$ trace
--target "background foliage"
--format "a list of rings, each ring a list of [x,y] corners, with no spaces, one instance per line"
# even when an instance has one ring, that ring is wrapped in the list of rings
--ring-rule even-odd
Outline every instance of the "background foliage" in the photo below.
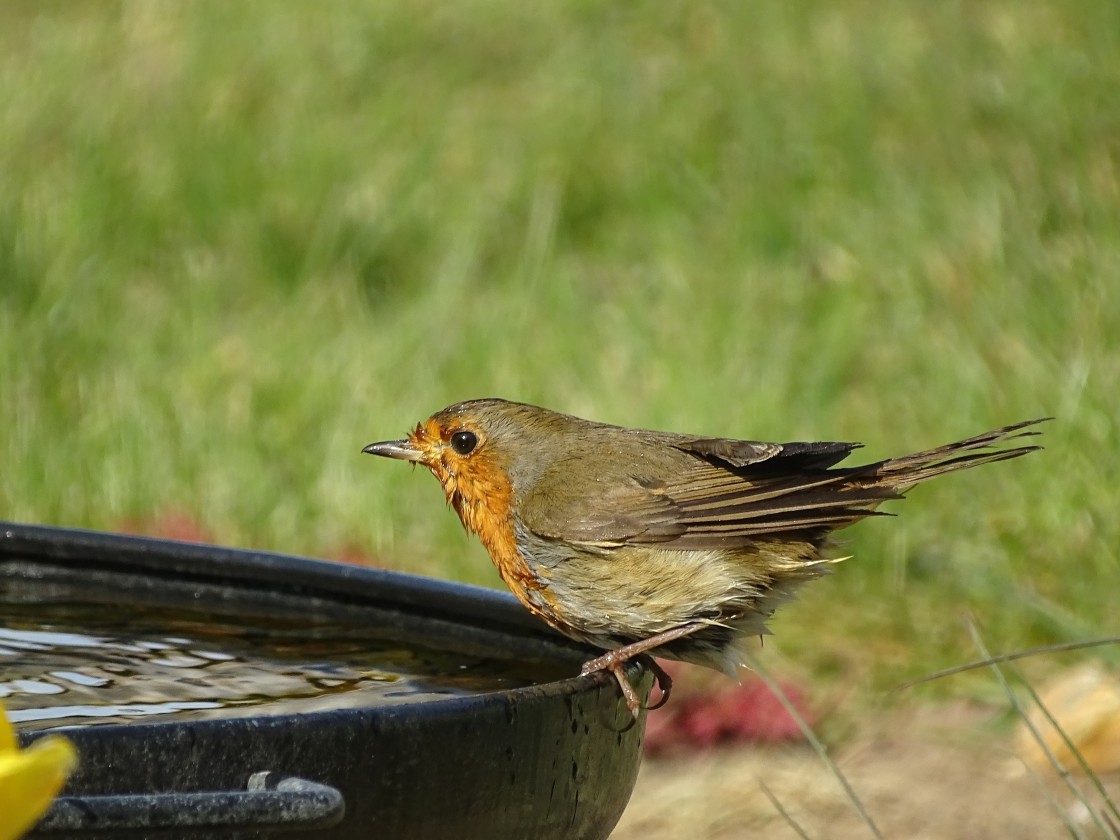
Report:
[[[1041,455],[937,482],[894,509],[903,519],[865,523],[846,536],[852,559],[775,622],[782,650],[818,674],[867,674],[883,685],[971,655],[960,617],[973,611],[996,649],[1100,633],[1114,620],[1118,565],[1117,396],[1120,366],[1120,4],[1075,0],[713,2],[518,2],[274,4],[213,2],[6,3],[0,11],[0,512],[7,519],[111,529],[185,516],[214,541],[322,556],[363,556],[390,567],[498,584],[481,547],[465,538],[430,477],[358,455],[367,441],[398,436],[434,410],[465,397],[501,395],[621,424],[750,438],[865,440],[869,460],[945,442],[1007,422],[1053,413]]]

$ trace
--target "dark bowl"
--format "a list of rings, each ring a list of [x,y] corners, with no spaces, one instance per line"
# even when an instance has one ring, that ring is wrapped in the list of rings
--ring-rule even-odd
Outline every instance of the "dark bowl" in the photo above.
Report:
[[[62,732],[77,745],[81,765],[32,837],[269,837],[279,832],[294,838],[604,838],[611,832],[630,796],[639,764],[644,719],[628,729],[629,716],[612,678],[596,674],[462,696],[295,713],[250,714],[227,718],[127,722],[44,728],[19,733],[25,744],[49,732]],[[44,601],[86,592],[115,599],[123,610],[137,604],[269,615],[330,618],[469,655],[547,663],[552,673],[578,673],[580,662],[596,654],[550,632],[506,594],[414,576],[283,555],[67,529],[0,523],[0,595],[6,586],[43,594]],[[651,677],[635,666],[631,677],[647,693]]]

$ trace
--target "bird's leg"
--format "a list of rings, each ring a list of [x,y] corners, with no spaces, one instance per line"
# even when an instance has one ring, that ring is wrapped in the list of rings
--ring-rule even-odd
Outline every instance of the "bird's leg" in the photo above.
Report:
[[[581,670],[581,675],[586,675],[601,671],[608,671],[615,677],[626,701],[627,708],[635,720],[639,717],[641,706],[637,694],[625,674],[624,666],[630,659],[647,654],[647,652],[667,643],[685,637],[708,625],[700,623],[690,623],[663,631],[640,641],[619,647],[585,663]],[[658,708],[666,703],[672,687],[672,681],[668,674],[648,656],[648,661],[664,696],[654,708]]]

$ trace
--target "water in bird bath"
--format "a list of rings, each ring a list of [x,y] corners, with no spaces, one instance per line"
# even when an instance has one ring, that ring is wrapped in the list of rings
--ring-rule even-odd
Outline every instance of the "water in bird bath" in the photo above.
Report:
[[[218,614],[211,608],[142,604],[84,598],[77,593],[37,601],[27,583],[0,580],[0,700],[21,729],[163,720],[234,717],[417,702],[505,690],[574,675],[557,664],[457,653],[400,640],[401,634],[321,616],[245,616],[225,608]]]

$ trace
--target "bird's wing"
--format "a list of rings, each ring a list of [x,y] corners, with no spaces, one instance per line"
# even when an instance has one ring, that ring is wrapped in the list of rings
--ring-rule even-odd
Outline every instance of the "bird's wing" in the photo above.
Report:
[[[656,451],[639,452],[633,459],[618,459],[617,475],[603,474],[595,486],[605,488],[599,493],[588,493],[586,485],[571,488],[567,469],[558,469],[539,483],[546,491],[529,500],[526,524],[541,536],[599,545],[648,544],[682,551],[744,547],[762,535],[795,532],[812,539],[876,513],[877,506],[927,479],[986,463],[1015,458],[1040,448],[1031,444],[997,448],[1002,444],[1039,434],[1031,428],[1043,420],[1032,420],[1011,425],[944,446],[897,458],[854,467],[835,467],[858,443],[802,443],[774,444],[667,436]],[[596,475],[602,472],[588,463],[583,474]]]
[[[643,469],[640,463],[629,464],[626,475],[600,475],[600,493],[578,493],[564,481],[572,466],[566,463],[552,476],[546,474],[522,511],[528,525],[538,536],[596,545],[646,544],[675,549],[735,548],[765,534],[841,527],[870,514],[874,505],[898,495],[888,488],[851,485],[849,479],[856,470],[828,470],[857,445],[848,443],[803,443],[781,444],[709,439],[682,439],[673,445],[680,452],[671,469]]]
[[[681,438],[673,443],[675,448],[694,455],[726,468],[745,467],[768,461],[775,461],[771,466],[786,470],[816,468],[826,468],[840,462],[862,444],[846,442],[810,442],[774,443],[725,439],[701,438]]]

